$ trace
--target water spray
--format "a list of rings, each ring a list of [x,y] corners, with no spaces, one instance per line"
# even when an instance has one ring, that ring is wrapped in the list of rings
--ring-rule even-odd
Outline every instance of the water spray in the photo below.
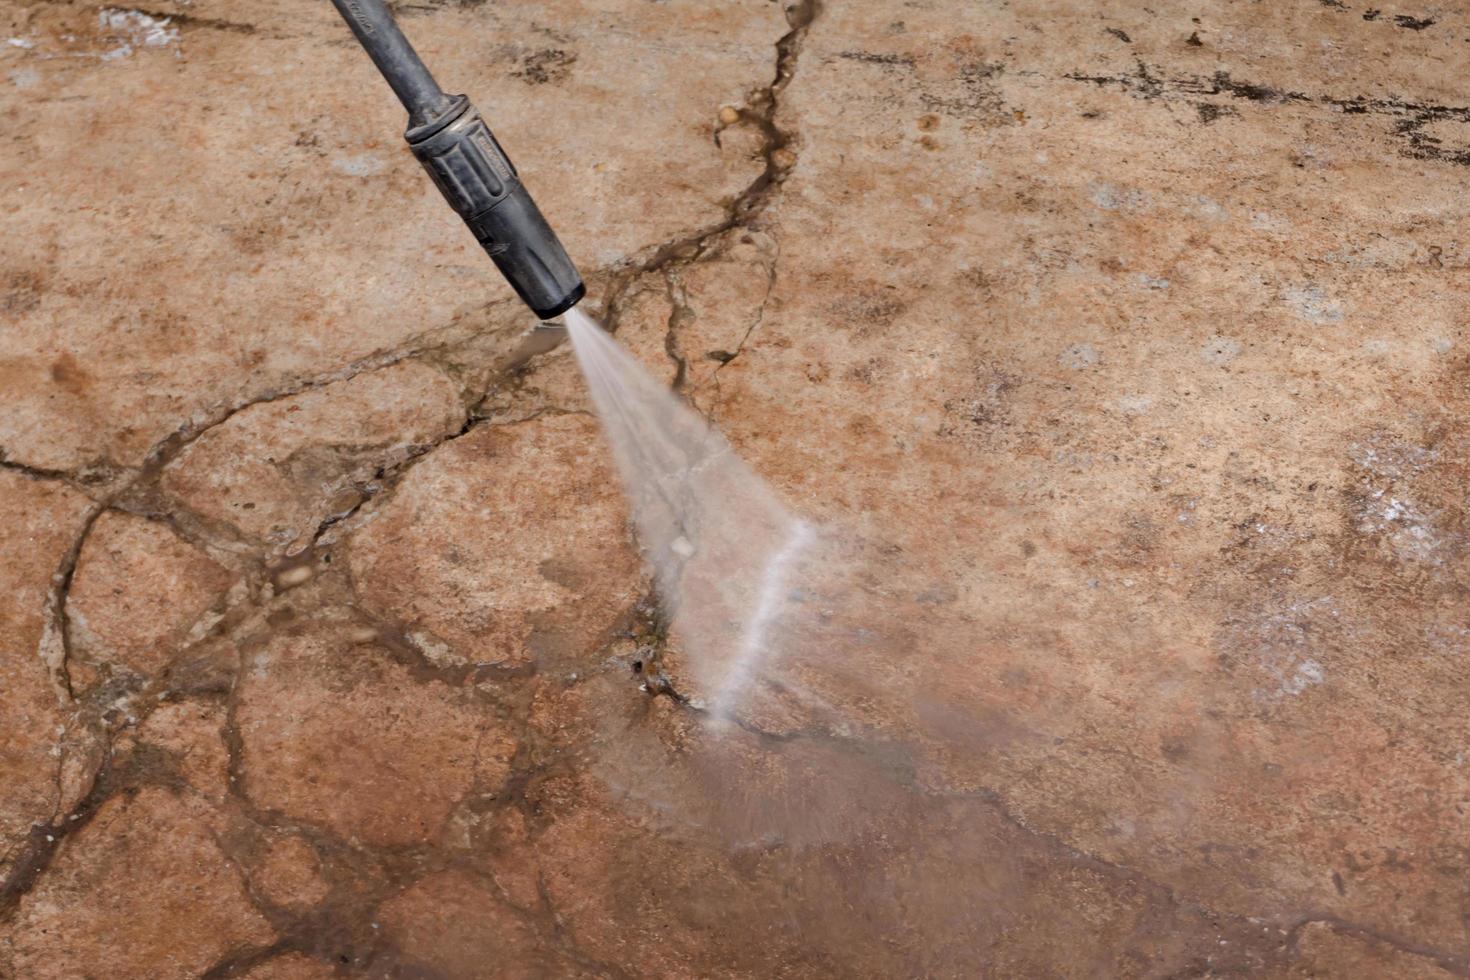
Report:
[[[692,662],[691,675],[704,695],[701,705],[716,719],[734,715],[745,698],[777,667],[790,616],[793,566],[810,559],[816,536],[811,527],[791,513],[702,416],[650,374],[594,321],[574,308],[586,293],[582,279],[487,125],[465,96],[445,95],[380,0],[332,0],[410,115],[405,136],[410,148],[524,302],[544,321],[564,314],[576,356],[604,426],[666,614]]]
[[[571,309],[586,293],[581,277],[483,118],[464,95],[451,96],[443,92],[399,27],[382,0],[332,0],[344,19],[410,115],[404,138],[451,206],[459,213],[514,290],[539,318],[546,321]]]

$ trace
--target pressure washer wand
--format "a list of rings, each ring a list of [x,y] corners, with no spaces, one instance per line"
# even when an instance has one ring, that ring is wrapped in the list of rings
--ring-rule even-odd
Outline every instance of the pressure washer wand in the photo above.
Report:
[[[407,143],[452,207],[463,219],[522,300],[544,321],[572,308],[585,294],[585,287],[576,269],[483,119],[465,95],[449,96],[442,91],[396,23],[382,0],[331,0],[408,112]]]

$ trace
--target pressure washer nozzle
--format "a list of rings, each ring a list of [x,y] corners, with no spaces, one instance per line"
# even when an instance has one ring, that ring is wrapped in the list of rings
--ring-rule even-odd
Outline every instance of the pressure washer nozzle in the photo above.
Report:
[[[397,25],[382,0],[333,0],[334,4],[410,114],[405,140],[452,207],[457,211],[521,299],[543,320],[554,318],[574,306],[586,293],[578,272],[487,125],[465,96],[447,96],[439,87]]]

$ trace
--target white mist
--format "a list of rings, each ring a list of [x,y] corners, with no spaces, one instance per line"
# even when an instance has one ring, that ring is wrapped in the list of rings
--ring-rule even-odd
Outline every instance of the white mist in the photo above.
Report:
[[[703,696],[704,706],[721,718],[729,715],[774,664],[776,627],[790,608],[791,569],[816,538],[812,528],[794,515],[700,415],[659,382],[594,321],[574,308],[565,317],[575,354],[603,424],[668,621],[699,690],[685,693]]]

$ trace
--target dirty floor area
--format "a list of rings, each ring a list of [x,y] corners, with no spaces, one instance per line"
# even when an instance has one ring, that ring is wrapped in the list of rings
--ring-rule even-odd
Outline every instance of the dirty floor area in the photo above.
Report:
[[[644,363],[710,417],[795,510],[842,533],[863,569],[823,599],[850,639],[824,720],[772,707],[715,730],[657,609],[603,443],[566,344],[528,332],[528,317],[400,143],[403,115],[326,0],[158,0],[143,8],[0,0],[0,528],[0,977],[17,978],[1217,976],[1433,978],[1470,975],[1470,431],[1469,14],[1457,4],[1370,7],[1361,0],[1111,3],[824,0],[402,0],[403,25],[448,89],[475,97],[590,281],[590,306]]]

